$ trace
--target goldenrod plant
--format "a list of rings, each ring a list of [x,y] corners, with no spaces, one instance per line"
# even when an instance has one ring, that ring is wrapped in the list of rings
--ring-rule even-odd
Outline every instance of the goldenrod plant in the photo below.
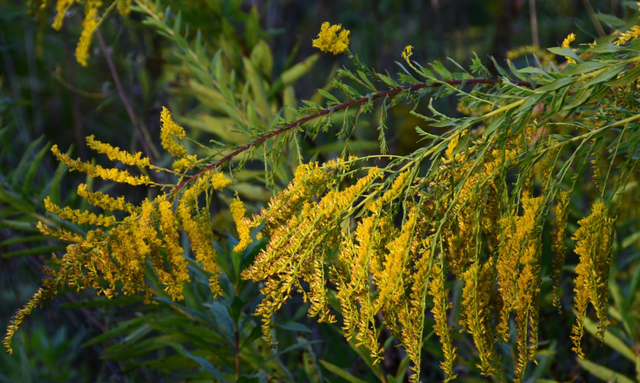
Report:
[[[249,316],[231,302],[228,313],[213,301],[216,321],[229,322],[229,333],[206,334],[235,350],[234,370],[220,372],[211,362],[176,344],[176,354],[190,358],[220,381],[241,380],[241,365],[260,370],[271,358],[257,363],[257,356],[278,345],[273,319],[298,293],[306,303],[306,313],[324,323],[338,323],[347,339],[386,383],[388,378],[379,367],[389,346],[379,341],[387,331],[406,352],[410,382],[422,381],[426,341],[434,333],[440,342],[442,378],[446,382],[460,379],[460,344],[472,343],[473,368],[489,379],[523,382],[541,355],[541,308],[547,289],[557,310],[568,303],[576,316],[570,331],[573,351],[582,359],[585,328],[606,344],[611,310],[609,303],[617,236],[628,232],[639,211],[634,201],[640,157],[639,59],[636,25],[601,38],[592,44],[578,45],[573,33],[550,52],[567,61],[559,65],[550,55],[525,68],[493,61],[497,77],[476,57],[468,71],[458,64],[454,73],[438,62],[425,65],[411,59],[416,50],[411,44],[397,52],[399,73],[395,78],[366,65],[349,47],[350,32],[339,24],[323,23],[313,46],[333,55],[344,54],[352,64],[337,71],[332,92],[320,91],[327,105],[308,101],[284,115],[269,93],[255,63],[243,56],[244,78],[227,71],[219,52],[211,61],[199,39],[191,46],[181,35],[180,17],[142,0],[112,2],[144,17],[144,22],[180,45],[186,65],[196,68],[198,80],[215,84],[207,92],[212,109],[233,121],[234,131],[246,139],[243,143],[199,142],[191,138],[167,107],[159,113],[161,146],[172,159],[161,166],[143,153],[133,154],[88,136],[87,146],[119,164],[109,168],[70,157],[54,145],[51,152],[70,169],[103,180],[152,190],[139,205],[80,185],[76,194],[103,212],[73,209],[45,200],[46,210],[64,220],[93,227],[84,233],[40,223],[40,232],[69,243],[63,256],[55,256],[40,289],[14,317],[3,342],[8,352],[24,318],[68,287],[78,290],[90,289],[107,297],[144,295],[145,303],[167,303],[185,315],[207,318],[178,303],[187,299],[191,279],[207,278],[210,297],[235,302],[243,286],[259,286],[261,296],[250,311],[260,319],[265,348],[243,358],[239,320]],[[411,104],[409,114],[421,122],[415,129],[423,146],[408,155],[389,154],[387,116],[394,107]],[[264,186],[274,191],[268,203],[250,215],[237,186],[238,175],[257,164],[263,171]],[[232,271],[212,226],[212,203],[225,200],[240,238],[228,242]],[[359,155],[351,147],[360,116],[377,113],[378,154]],[[341,148],[323,162],[310,159],[299,142],[327,131],[333,132]],[[435,108],[433,100],[455,96],[464,115],[448,116]],[[280,189],[278,183],[288,178],[278,171],[285,155],[298,161],[290,181]],[[82,48],[98,22],[85,20],[78,61],[87,62]],[[287,380],[281,366],[252,378]],[[573,287],[572,301],[562,300],[562,279],[569,278]],[[94,19],[102,3],[87,1],[85,17]],[[636,323],[620,314],[630,339],[637,335]],[[564,263],[571,250],[579,258],[575,269],[568,273]],[[323,361],[324,367],[350,381],[360,380]],[[179,331],[147,321],[159,331],[175,331],[176,343],[182,340]],[[298,348],[308,347],[308,360],[317,365],[309,342],[300,341]],[[575,209],[575,193],[585,202],[584,209]],[[193,258],[185,258],[183,246],[187,241]],[[246,339],[260,336],[252,327]],[[59,10],[72,2],[58,1]],[[628,298],[626,316],[634,298]]]

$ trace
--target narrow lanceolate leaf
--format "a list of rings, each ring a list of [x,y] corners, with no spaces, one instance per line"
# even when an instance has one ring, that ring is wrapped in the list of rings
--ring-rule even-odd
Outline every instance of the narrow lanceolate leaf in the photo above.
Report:
[[[608,368],[593,362],[587,359],[576,358],[576,360],[581,367],[589,373],[593,375],[599,379],[606,382],[625,383],[634,383],[634,381],[626,376],[612,370]]]
[[[351,383],[369,383],[356,377],[349,373],[344,369],[328,362],[324,360],[318,360],[326,369],[342,378]]]

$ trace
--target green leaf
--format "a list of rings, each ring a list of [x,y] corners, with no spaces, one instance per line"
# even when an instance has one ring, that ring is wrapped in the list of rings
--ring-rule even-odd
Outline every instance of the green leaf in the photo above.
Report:
[[[43,135],[29,144],[22,154],[20,161],[17,166],[13,169],[11,179],[11,186],[15,188],[19,185],[33,160],[33,154],[35,150],[40,144],[44,137]]]
[[[557,55],[562,56],[569,57],[573,59],[578,63],[582,62],[578,55],[574,52],[572,48],[554,47],[552,48],[548,48],[548,51]]]
[[[601,380],[608,382],[615,383],[633,383],[633,380],[625,376],[607,368],[586,359],[575,358],[582,368]]]
[[[30,213],[35,211],[35,207],[27,200],[17,193],[4,188],[5,187],[0,187],[0,201],[9,205],[14,208],[19,210],[24,213]]]
[[[108,298],[101,298],[90,300],[64,303],[59,306],[69,308],[92,308],[114,306],[119,306],[140,303],[144,301],[144,297],[136,296],[127,296],[123,297],[110,299]]]
[[[576,93],[571,102],[563,107],[562,110],[569,110],[579,106],[585,103],[585,101],[589,99],[592,93],[592,89],[587,87],[583,87]]]
[[[22,193],[27,194],[32,187],[33,181],[43,159],[45,154],[48,152],[51,145],[47,143],[40,151],[32,161],[30,166],[25,175],[22,187]]]
[[[32,248],[7,252],[2,253],[2,258],[9,258],[25,256],[34,255],[51,254],[52,252],[64,250],[66,249],[66,246],[51,246],[45,245],[43,246],[37,246]]]
[[[365,381],[355,377],[342,368],[332,364],[324,360],[318,360],[326,369],[351,383],[369,383]]]
[[[322,96],[331,101],[338,103],[340,103],[340,102],[335,96],[324,90],[320,88],[317,89],[317,90]]]
[[[379,73],[377,73],[377,75],[380,79],[383,82],[389,86],[394,87],[400,86],[399,85],[399,84],[389,76]]]
[[[585,86],[592,86],[601,83],[605,82],[616,76],[626,67],[627,63],[621,63],[612,66],[600,73],[593,77]]]
[[[376,90],[375,86],[374,86],[366,75],[366,74],[359,70],[357,72],[359,76],[369,89],[373,91],[377,91]]]
[[[575,78],[571,77],[563,77],[551,82],[551,83],[541,87],[534,90],[534,92],[539,93],[545,93],[549,92],[554,91],[567,86],[575,82],[576,80]]]
[[[243,57],[244,68],[255,99],[257,101],[257,105],[262,115],[269,124],[273,118],[273,117],[265,87],[264,82],[256,70],[252,62],[247,57]]]
[[[278,325],[280,326],[279,327],[285,330],[297,332],[304,332],[309,333],[313,332],[306,326],[296,322],[287,322],[283,324]]]
[[[431,65],[434,70],[441,76],[442,76],[443,80],[448,80],[452,79],[452,77],[451,72],[446,69],[442,63],[438,61],[434,61]]]
[[[10,238],[4,241],[0,242],[0,247],[12,246],[13,245],[19,244],[39,241],[48,239],[49,237],[42,235],[31,235],[33,236],[28,236],[22,237],[22,236]]]
[[[240,346],[240,350],[241,350],[245,347],[250,344],[255,340],[261,337],[262,335],[262,331],[260,326],[255,326],[250,333],[242,342]]]
[[[626,72],[620,77],[616,79],[606,82],[604,85],[612,87],[621,87],[631,83],[640,77],[640,66],[636,66],[636,67]]]
[[[564,75],[581,75],[600,69],[610,66],[612,64],[612,60],[605,61],[585,61],[578,64],[574,66],[569,66],[561,73]]]
[[[81,347],[85,347],[101,343],[111,338],[125,333],[135,328],[144,322],[144,318],[137,318],[130,320],[119,323],[116,327],[93,338],[82,344]]]
[[[308,57],[304,60],[295,65],[282,73],[281,78],[283,85],[288,85],[292,84],[311,70],[318,59],[321,56],[317,53]]]
[[[624,49],[625,48],[609,43],[606,43],[602,44],[598,44],[592,48],[588,48],[590,49],[588,51],[596,53],[615,53],[620,51]]]
[[[631,348],[629,347],[621,340],[610,331],[606,330],[604,336],[604,343],[615,350],[623,356],[631,361],[635,362],[637,357]],[[584,327],[588,332],[594,336],[596,336],[598,330],[598,326],[592,321],[588,318],[584,318]]]
[[[171,345],[173,343],[181,343],[185,342],[189,339],[181,334],[170,334],[168,335],[160,335],[140,341],[129,342],[110,347],[106,350],[102,357],[103,359],[110,360],[126,360],[128,359],[142,357],[152,352]]]
[[[623,20],[613,15],[608,14],[596,13],[598,14],[594,14],[594,15],[597,19],[614,27],[620,27],[626,24],[627,23]]]
[[[171,344],[169,345],[175,349],[178,354],[185,356],[195,361],[207,371],[213,375],[222,382],[225,383],[226,381],[220,373],[209,361],[202,357],[194,355],[187,350],[180,344]]]

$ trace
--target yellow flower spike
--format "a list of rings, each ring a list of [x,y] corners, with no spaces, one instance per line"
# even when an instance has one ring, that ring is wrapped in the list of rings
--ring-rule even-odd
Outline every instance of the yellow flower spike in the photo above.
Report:
[[[167,261],[171,266],[171,273],[174,280],[172,285],[168,285],[166,290],[171,296],[173,300],[183,300],[183,282],[191,280],[188,273],[188,263],[183,254],[183,250],[180,244],[180,237],[171,202],[162,198],[158,204],[161,220],[160,225],[167,254]]]
[[[91,204],[102,209],[110,211],[125,211],[132,213],[138,209],[133,204],[125,202],[124,196],[121,196],[116,199],[100,192],[95,192],[88,190],[86,184],[80,184],[77,189],[77,194]]]
[[[557,204],[554,209],[555,217],[552,222],[553,229],[552,232],[552,244],[551,248],[554,255],[551,274],[552,285],[552,289],[554,293],[554,297],[552,302],[554,306],[558,308],[559,313],[561,313],[560,296],[560,284],[562,269],[565,263],[565,237],[569,212],[570,192],[566,191],[561,191],[557,199]]]
[[[216,254],[211,236],[212,231],[209,213],[205,208],[198,212],[196,205],[197,191],[195,186],[186,190],[180,205],[179,203],[177,214],[188,237],[191,243],[191,248],[195,255],[196,260],[206,272],[211,273],[209,280],[209,286],[214,298],[222,294],[222,290],[219,279],[220,270],[215,262]]]
[[[343,29],[338,36],[338,33],[342,28],[341,24],[332,25],[328,22],[324,22],[321,27],[321,30],[318,35],[318,38],[312,41],[313,47],[318,48],[324,52],[328,53],[332,53],[335,55],[345,52],[348,48],[350,30]]]
[[[445,373],[445,378],[444,382],[449,382],[457,377],[453,370],[453,363],[456,358],[456,349],[452,344],[452,340],[451,335],[453,328],[448,325],[446,311],[452,306],[448,299],[449,289],[445,286],[446,278],[444,271],[436,260],[433,265],[432,270],[432,278],[429,284],[429,294],[434,298],[434,305],[431,311],[434,317],[435,322],[434,327],[434,331],[440,339],[445,360],[440,363],[441,368]]]
[[[640,27],[639,25],[635,25],[631,27],[631,29],[625,32],[621,33],[618,39],[613,43],[616,45],[623,45],[627,43],[628,41],[640,38]]]
[[[446,155],[447,159],[452,159],[453,157],[453,152],[456,148],[458,144],[460,134],[457,135],[451,139],[450,143],[449,143],[445,152],[445,157]]]
[[[236,252],[241,252],[245,250],[248,244],[252,242],[250,235],[250,229],[244,216],[245,216],[246,211],[242,202],[238,199],[234,199],[230,206],[231,214],[232,212],[233,219],[236,224],[239,237],[239,243],[232,249]]]
[[[68,155],[60,152],[58,147],[55,144],[51,149],[52,153],[57,157],[59,161],[64,162],[69,167],[70,171],[76,170],[77,171],[83,172],[91,176],[101,178],[105,180],[111,180],[120,183],[125,183],[133,185],[147,185],[152,183],[148,176],[141,176],[133,177],[128,171],[111,168],[103,168],[102,166],[84,162],[79,159],[75,160],[71,159]]]
[[[89,51],[94,32],[98,24],[98,8],[102,5],[102,1],[87,0],[85,4],[85,17],[82,24],[82,30],[75,54],[77,62],[83,66],[87,66],[87,60],[90,56]]]
[[[411,45],[407,45],[404,49],[402,53],[402,57],[408,62],[413,53],[412,52],[414,47]]]
[[[49,197],[46,197],[44,201],[45,208],[52,213],[57,214],[60,218],[65,219],[78,224],[86,224],[106,226],[113,226],[116,222],[116,218],[112,216],[97,215],[88,211],[81,212],[80,210],[74,209],[67,207],[62,208],[56,204],[52,203]]]
[[[165,150],[175,157],[182,158],[186,156],[187,152],[183,146],[174,139],[174,136],[181,139],[186,137],[185,129],[174,122],[169,111],[166,107],[163,107],[161,114],[161,130],[160,134],[161,140],[161,144]]]
[[[64,18],[67,10],[74,2],[74,0],[58,0],[56,3],[56,9],[57,13],[54,19],[52,26],[54,29],[59,31],[63,24]]]
[[[118,10],[121,15],[124,16],[128,16],[130,12],[129,8],[132,4],[132,0],[120,0],[117,5]]]
[[[151,166],[149,158],[143,156],[142,152],[139,152],[133,155],[117,147],[113,147],[112,145],[96,140],[94,136],[92,135],[85,138],[88,147],[100,153],[108,156],[111,161],[119,161],[127,165],[147,168]]]
[[[613,219],[607,217],[604,203],[598,203],[593,206],[591,215],[578,221],[579,227],[572,238],[576,243],[575,253],[579,255],[579,262],[576,269],[574,308],[577,312],[577,320],[572,329],[571,338],[574,344],[574,350],[580,358],[585,358],[580,344],[583,334],[583,328],[588,302],[594,306],[599,322],[597,335],[603,337],[604,331],[609,323],[607,308],[608,304],[608,281],[613,228]]]
[[[196,155],[188,155],[184,158],[181,158],[173,162],[172,167],[174,171],[180,172],[186,170],[188,170],[195,165],[198,160]]]
[[[570,33],[564,40],[562,44],[563,49],[564,48],[570,48],[570,43],[574,41],[575,41],[576,37],[574,33]],[[566,56],[565,57],[567,60],[568,64],[575,64],[576,62],[573,58]],[[573,49],[574,52],[577,52],[577,49]]]

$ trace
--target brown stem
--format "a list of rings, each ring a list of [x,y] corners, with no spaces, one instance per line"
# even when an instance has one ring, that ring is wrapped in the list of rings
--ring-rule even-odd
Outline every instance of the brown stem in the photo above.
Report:
[[[84,139],[84,135],[82,123],[82,119],[79,107],[77,93],[71,90],[70,95],[71,99],[73,123],[75,137],[80,153],[80,157],[86,161],[88,158],[87,148]],[[63,25],[62,29],[63,43],[65,54],[65,63],[67,71],[68,81],[69,85],[72,87],[70,90],[76,87],[75,64],[73,60],[73,55],[70,48],[67,26]]]
[[[108,65],[111,74],[117,89],[120,98],[136,131],[137,134],[142,144],[145,155],[149,158],[151,163],[154,162],[152,153],[145,136],[129,101],[125,93],[121,82],[115,65],[107,46],[103,35],[99,27],[96,30],[96,35]]]
[[[234,337],[235,357],[235,361],[236,379],[237,381],[240,377],[240,359],[239,338],[239,332],[238,327],[236,322],[234,325]]]
[[[584,4],[587,11],[588,15],[594,26],[595,27],[599,37],[602,37],[606,35],[599,21],[595,16],[595,14],[593,8],[590,3],[589,0],[582,0],[583,4]]]
[[[244,152],[264,142],[270,138],[277,136],[310,121],[322,116],[357,105],[361,105],[368,101],[396,94],[406,90],[410,91],[432,87],[441,86],[445,84],[453,85],[472,84],[498,84],[503,80],[497,79],[470,79],[466,80],[451,80],[430,84],[422,83],[424,84],[407,85],[368,95],[364,97],[332,107],[326,108],[316,113],[298,120],[279,129],[273,131],[259,138],[252,142],[242,146],[198,172],[177,186],[171,194],[174,195],[185,186],[209,171],[214,169],[229,161],[239,154]],[[531,87],[530,82],[520,81],[511,81],[517,85]]]
[[[532,39],[532,45],[539,47],[540,45],[539,41],[538,24],[536,8],[536,0],[529,0],[530,23],[531,27]]]

